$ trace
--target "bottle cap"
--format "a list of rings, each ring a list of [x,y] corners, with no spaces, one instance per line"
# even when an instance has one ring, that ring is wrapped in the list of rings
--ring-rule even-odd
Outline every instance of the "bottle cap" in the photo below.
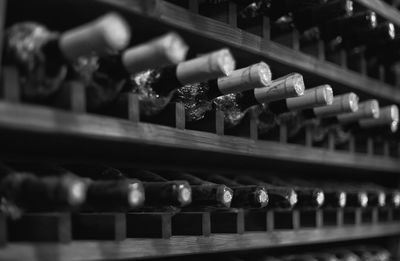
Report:
[[[322,85],[317,87],[306,90],[305,91],[303,96],[292,98],[288,98],[286,101],[287,106],[290,111],[302,110],[315,107],[324,106],[332,104],[333,98],[333,93],[332,89],[330,85]]]
[[[347,124],[358,121],[358,120],[368,118],[378,118],[379,116],[379,104],[377,100],[373,99],[372,100],[368,100],[360,103],[358,105],[358,110],[354,112],[350,113],[341,114],[337,116],[338,121],[342,124]]]
[[[178,34],[172,32],[140,45],[127,49],[122,56],[123,63],[126,69],[131,75],[149,69],[154,69],[173,65],[183,61],[185,58],[189,48],[183,40]]]
[[[101,56],[120,50],[126,47],[129,43],[131,35],[129,26],[121,16],[115,13],[109,13],[91,22],[65,32],[60,37],[59,44],[64,56],[71,61],[73,61],[80,57],[94,53]]]
[[[260,104],[284,99],[291,97],[296,97],[300,96],[304,94],[304,83],[302,75],[297,73],[293,73],[276,79],[269,83],[266,87],[258,88],[254,89],[254,94],[256,99]]]
[[[219,186],[217,192],[217,197],[218,201],[222,203],[225,207],[230,207],[233,197],[233,190],[228,187],[224,185],[223,186]]]
[[[256,200],[260,205],[261,208],[267,206],[269,201],[269,197],[267,191],[263,188],[259,188],[261,189],[257,189],[255,194]]]
[[[63,182],[65,182],[67,190],[67,197],[68,203],[72,206],[77,206],[83,204],[86,199],[87,183],[83,180],[76,177],[70,176],[69,175],[63,178]]]
[[[215,79],[219,77],[226,76],[230,75],[235,68],[235,61],[229,49],[223,49],[186,61],[182,62],[177,65],[177,77],[180,83],[183,85],[206,81],[211,79]]]
[[[250,66],[233,71],[229,76],[218,78],[218,87],[221,93],[226,94],[235,93],[266,86],[271,80],[271,72],[269,67],[265,62],[260,62]]]
[[[361,207],[366,207],[368,204],[368,196],[366,192],[364,191],[360,192],[358,195],[359,203]]]
[[[316,116],[321,118],[326,117],[330,117],[338,114],[345,113],[354,112],[358,110],[358,102],[359,98],[358,97],[355,93],[351,92],[346,94],[335,96],[333,97],[333,101],[331,105],[314,108],[314,112]]]
[[[297,204],[298,200],[297,194],[292,188],[290,191],[289,198],[289,202],[291,207],[295,206]]]
[[[145,199],[145,195],[143,185],[139,182],[133,182],[129,184],[128,202],[131,208],[132,207],[138,207],[142,205]]]
[[[346,192],[341,191],[340,193],[339,191],[339,207],[345,207],[346,205],[347,200],[347,196]]]
[[[182,206],[184,206],[190,204],[192,200],[192,195],[190,185],[186,182],[182,182],[182,183],[178,185],[178,199]]]
[[[391,105],[384,107],[380,108],[378,118],[370,119],[363,119],[359,121],[360,126],[365,129],[382,126],[389,125],[390,127],[391,132],[396,132],[398,127],[399,117],[399,110],[397,105]]]

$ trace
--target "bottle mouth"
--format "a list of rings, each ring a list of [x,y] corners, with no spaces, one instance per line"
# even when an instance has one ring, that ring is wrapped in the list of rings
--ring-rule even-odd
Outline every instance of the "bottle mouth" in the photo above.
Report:
[[[400,205],[400,192],[394,192],[393,196],[392,197],[392,202],[395,207],[399,207]]]
[[[191,191],[190,186],[189,186],[185,184],[179,184],[178,187],[179,196],[179,200],[183,205],[187,205],[191,203],[192,198],[192,194]]]
[[[269,197],[266,191],[264,190],[266,189],[258,189],[256,192],[256,198],[257,202],[262,206],[260,207],[264,207],[267,206],[269,201]]]
[[[132,207],[136,207],[142,205],[145,199],[144,190],[141,184],[137,183],[133,183],[129,185],[129,189],[128,200],[130,206]]]
[[[296,205],[298,201],[298,197],[296,192],[293,190],[291,190],[289,197],[289,202],[291,207],[295,206]]]
[[[169,59],[172,64],[176,64],[185,60],[185,58],[189,49],[189,48],[178,34],[174,33],[170,33],[162,37],[165,39],[164,43],[163,50]]]
[[[360,192],[358,196],[359,198],[359,203],[361,207],[366,207],[368,204],[368,196],[366,192],[361,192],[361,194]]]
[[[393,23],[389,23],[387,24],[388,34],[390,39],[394,39],[395,38],[395,34],[396,34],[395,28]]]
[[[225,76],[227,76],[231,74],[234,70],[236,65],[236,63],[229,49],[223,49],[219,51],[215,52],[216,62],[219,68]]]
[[[289,83],[287,88],[290,88],[291,85],[293,89],[295,94],[294,96],[300,96],[304,95],[305,88],[304,79],[303,81],[303,76],[299,74],[295,73],[289,79],[291,80],[291,84],[290,85]]]
[[[340,192],[339,195],[339,207],[345,207],[346,205],[347,200],[347,196],[345,192]]]
[[[347,0],[345,4],[345,10],[347,15],[351,15],[352,14],[354,9],[353,6],[353,1],[351,0]]]
[[[257,64],[258,77],[259,77],[261,83],[265,86],[269,83],[271,82],[272,73],[271,72],[269,67],[266,63],[262,62],[261,62]]]
[[[217,193],[217,197],[218,201],[222,203],[225,207],[230,207],[233,197],[233,191],[229,188],[225,186],[224,185],[221,189],[220,187]]]
[[[130,28],[126,21],[119,15],[115,13],[111,13],[99,18],[99,25],[103,30],[105,38],[107,42],[111,48],[116,50],[120,50],[126,47],[129,43],[131,37],[131,33]]]
[[[323,192],[322,191],[318,191],[317,193],[316,191],[316,199],[315,197],[317,205],[317,206],[321,206],[323,205],[325,200],[325,196]]]
[[[371,117],[377,119],[375,118],[379,118],[380,112],[379,108],[379,104],[377,100],[371,100],[368,107],[370,111]]]
[[[386,205],[386,195],[385,193],[381,191],[382,192],[378,192],[378,203],[380,207],[382,207]]]
[[[371,27],[374,28],[377,26],[377,17],[375,12],[370,12],[368,16],[368,18],[370,22]]]
[[[329,85],[324,85],[322,88],[323,93],[324,105],[331,105],[333,102],[333,90],[331,86]]]
[[[84,182],[80,180],[73,180],[71,185],[69,186],[68,197],[68,201],[70,205],[75,206],[82,204],[86,199],[87,184]]]
[[[359,99],[357,95],[354,93],[350,93],[348,96],[348,101],[349,107],[352,113],[353,112],[354,112],[358,110],[358,103]]]

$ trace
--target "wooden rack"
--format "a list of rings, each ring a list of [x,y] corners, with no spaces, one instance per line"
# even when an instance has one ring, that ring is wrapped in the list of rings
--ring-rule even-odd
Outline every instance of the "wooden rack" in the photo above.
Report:
[[[310,130],[305,129],[303,144],[289,143],[286,125],[279,126],[276,137],[267,141],[258,135],[257,119],[248,115],[236,131],[225,130],[220,111],[213,111],[201,126],[190,126],[185,120],[183,104],[172,104],[157,118],[141,119],[138,98],[130,94],[125,119],[87,113],[84,87],[74,84],[65,92],[65,108],[54,108],[21,102],[17,71],[12,67],[6,66],[1,69],[3,98],[0,102],[0,154],[2,160],[46,160],[66,162],[106,162],[129,166],[136,165],[165,167],[199,171],[209,169],[237,173],[263,173],[267,170],[310,169],[328,178],[342,171],[368,179],[373,175],[396,182],[400,168],[398,143],[380,142],[370,138],[358,141],[354,138],[343,148],[335,147],[330,136],[327,144],[318,147],[310,140]],[[197,212],[165,213],[107,213],[87,214],[65,213],[28,213],[17,223],[0,216],[0,260],[92,260],[146,258],[198,253],[206,253],[345,241],[381,237],[400,236],[400,212],[396,209],[376,208],[358,209],[330,209],[303,211],[250,211],[238,210],[221,213]],[[94,7],[90,17],[112,10],[121,12],[132,25],[139,24],[134,30],[139,36],[138,42],[174,29],[197,51],[204,52],[227,46],[231,48],[240,65],[266,60],[276,76],[295,71],[304,74],[307,85],[328,83],[333,85],[336,93],[354,91],[363,98],[377,98],[383,104],[400,104],[400,80],[392,84],[368,77],[364,69],[358,72],[349,70],[344,62],[347,53],[340,53],[341,64],[326,61],[321,41],[311,48],[301,48],[296,30],[281,40],[271,39],[269,22],[266,18],[256,31],[237,28],[235,5],[229,4],[222,22],[202,15],[198,0],[189,0],[186,9],[164,1],[148,0],[92,0],[83,2],[79,0],[63,0],[58,3],[68,7],[64,13],[75,9],[77,19],[86,19],[87,6]],[[400,26],[400,13],[378,0],[357,0],[362,4]],[[44,17],[43,6],[55,7],[51,0],[39,0],[33,4],[28,0],[17,0]],[[0,0],[0,38],[2,38],[6,11],[5,0]],[[138,222],[154,229],[143,231],[132,225]],[[189,221],[192,225],[188,231],[175,224]],[[98,234],[98,226],[104,227],[102,235]],[[208,166],[204,167],[204,158],[208,158]],[[44,225],[48,233],[42,233]]]

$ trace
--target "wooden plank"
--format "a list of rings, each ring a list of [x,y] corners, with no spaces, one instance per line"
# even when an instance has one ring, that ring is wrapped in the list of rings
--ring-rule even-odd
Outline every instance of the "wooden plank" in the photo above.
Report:
[[[363,154],[351,154],[344,152],[336,152],[315,148],[307,148],[303,146],[265,141],[256,141],[244,138],[218,135],[204,132],[183,130],[157,125],[144,123],[136,124],[129,121],[94,115],[69,113],[65,111],[31,105],[17,105],[5,102],[0,102],[0,130],[9,131],[17,130],[26,133],[33,133],[61,135],[66,135],[71,138],[87,139],[102,144],[109,142],[116,144],[123,144],[133,150],[139,145],[154,153],[160,148],[174,149],[181,157],[190,151],[195,151],[197,155],[204,153],[212,160],[211,154],[216,157],[212,158],[220,163],[217,158],[223,155],[236,156],[242,159],[238,164],[242,164],[247,160],[258,158],[262,161],[266,159],[275,160],[280,160],[299,164],[344,167],[362,170],[373,170],[399,173],[400,162],[396,159],[376,156],[368,157]],[[120,156],[117,151],[112,155],[105,151],[107,157]],[[202,163],[203,158],[196,156],[193,160],[197,160]],[[235,161],[231,160],[229,166],[235,165]],[[23,138],[29,139],[30,135]],[[42,143],[36,145],[42,146]]]
[[[386,225],[380,225],[338,228],[310,229],[306,229],[294,231],[275,231],[271,233],[247,233],[240,235],[225,234],[211,235],[210,237],[184,236],[176,236],[167,240],[161,239],[128,239],[117,243],[110,241],[74,241],[69,244],[9,244],[0,250],[0,260],[8,260],[43,261],[52,260],[61,261],[68,260],[72,261],[79,260],[99,260],[120,259],[160,257],[188,254],[208,253],[237,250],[248,250],[258,248],[270,248],[280,246],[289,246],[331,242],[396,235],[400,235],[400,225],[396,224],[390,224]]]
[[[4,26],[6,18],[6,12],[7,4],[7,0],[0,0],[0,39],[4,39]],[[1,51],[0,52],[0,64],[4,64],[2,62],[2,56],[3,52]],[[3,49],[3,40],[1,40],[0,43],[0,50],[4,50]],[[0,69],[0,88],[1,86],[2,72]]]
[[[381,16],[387,19],[391,22],[398,26],[400,26],[400,12],[394,8],[383,1],[381,0],[355,0],[355,1],[360,3],[364,6],[373,11],[374,11]]]

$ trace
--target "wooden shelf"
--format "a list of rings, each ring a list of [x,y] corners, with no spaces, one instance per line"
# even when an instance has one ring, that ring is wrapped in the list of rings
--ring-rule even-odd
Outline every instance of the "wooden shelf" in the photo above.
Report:
[[[141,0],[131,1],[121,0],[117,1],[103,0],[95,0],[114,7],[130,11],[137,15],[143,15],[155,19],[156,24],[160,24],[167,25],[168,28],[179,31],[184,30],[181,33],[191,46],[197,47],[201,44],[207,46],[226,46],[231,47],[237,57],[245,57],[252,62],[264,59],[270,64],[273,70],[288,73],[292,71],[296,71],[304,74],[308,78],[312,78],[313,83],[329,83],[333,84],[334,88],[342,92],[351,90],[356,92],[362,96],[379,98],[384,103],[392,102],[400,103],[400,90],[394,87],[356,72],[351,71],[329,62],[323,61],[280,44],[260,37],[240,29],[233,27],[228,24],[221,22],[190,12],[187,10],[164,1],[151,1],[144,5]],[[372,6],[379,9],[380,1],[372,1],[367,6]],[[399,19],[394,13],[389,17],[399,21]],[[204,40],[199,42],[199,37]],[[369,3],[369,1],[359,1],[364,2]],[[390,10],[388,6],[385,10]]]
[[[38,244],[12,243],[3,248],[0,248],[0,260],[14,260],[37,261],[55,260],[58,261],[67,260],[71,261],[78,260],[106,260],[110,259],[117,260],[139,258],[161,257],[186,254],[209,253],[238,250],[236,249],[247,250],[257,248],[271,248],[281,246],[286,246],[306,244],[334,242],[339,241],[352,240],[385,236],[391,236],[400,234],[400,225],[396,224],[389,224],[385,225],[380,225],[336,228],[308,229],[289,231],[278,231],[270,233],[247,233],[240,235],[219,234],[207,237],[187,236],[175,236],[169,239],[127,239],[120,242],[98,241],[74,241],[68,244],[62,244],[42,243]]]
[[[222,136],[206,132],[179,129],[147,123],[135,123],[125,120],[88,114],[78,114],[46,107],[5,102],[0,102],[0,139],[5,149],[1,153],[10,153],[14,150],[18,153],[31,153],[34,157],[39,152],[46,150],[51,156],[63,154],[71,158],[84,158],[91,155],[99,160],[112,158],[122,161],[133,162],[137,161],[155,163],[171,162],[185,167],[186,165],[200,167],[204,165],[204,157],[207,157],[207,167],[216,166],[223,169],[250,170],[255,167],[262,171],[268,166],[278,165],[284,162],[311,168],[318,166],[329,166],[356,170],[389,172],[398,173],[400,168],[400,163],[397,159],[363,154],[329,151],[324,149],[308,148],[303,146],[228,136]],[[287,164],[285,169],[291,165]]]

